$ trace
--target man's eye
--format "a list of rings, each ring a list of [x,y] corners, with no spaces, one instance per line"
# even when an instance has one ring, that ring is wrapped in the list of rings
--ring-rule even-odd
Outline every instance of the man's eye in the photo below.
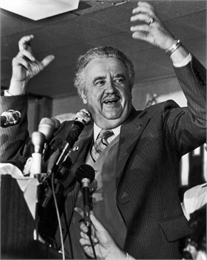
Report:
[[[105,80],[99,80],[95,82],[95,86],[103,86],[105,84]]]
[[[120,78],[115,78],[114,80],[117,84],[121,84],[125,82],[125,79],[122,77],[118,77]]]

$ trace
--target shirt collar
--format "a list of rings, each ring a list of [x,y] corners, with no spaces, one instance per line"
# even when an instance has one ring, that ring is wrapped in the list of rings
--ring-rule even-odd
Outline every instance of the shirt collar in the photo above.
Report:
[[[96,125],[95,121],[94,124],[94,142],[96,140],[98,135],[102,129]],[[113,131],[114,135],[117,136],[120,134],[121,126],[121,125],[113,129],[108,129],[112,131]]]

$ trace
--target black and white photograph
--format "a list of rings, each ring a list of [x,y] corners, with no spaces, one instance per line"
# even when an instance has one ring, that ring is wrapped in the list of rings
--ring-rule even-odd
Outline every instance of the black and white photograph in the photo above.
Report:
[[[207,180],[206,51],[207,0],[150,0],[0,0],[1,22],[1,85],[0,108],[0,168],[1,212],[0,223],[1,259],[86,259],[109,260],[161,259],[180,259],[207,260],[206,235]]]

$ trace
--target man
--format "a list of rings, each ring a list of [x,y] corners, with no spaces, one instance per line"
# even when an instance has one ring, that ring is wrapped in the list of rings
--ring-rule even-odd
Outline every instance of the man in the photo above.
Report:
[[[91,50],[79,59],[75,82],[78,91],[92,116],[94,122],[85,127],[74,147],[70,154],[72,165],[69,176],[74,176],[78,167],[85,162],[95,168],[97,188],[93,194],[94,214],[107,229],[119,247],[133,257],[138,259],[149,258],[175,259],[180,257],[178,245],[179,239],[187,235],[190,231],[187,220],[183,214],[178,195],[179,181],[179,163],[181,156],[199,146],[205,142],[205,69],[174,37],[164,26],[150,4],[143,2],[139,2],[131,18],[131,22],[143,21],[141,25],[134,24],[131,28],[133,38],[144,40],[159,47],[169,55],[173,63],[178,80],[188,100],[188,108],[180,108],[173,100],[152,106],[143,111],[136,111],[132,105],[131,89],[133,85],[134,73],[133,65],[124,54],[110,47],[96,48]],[[2,161],[16,160],[21,161],[23,166],[30,155],[27,143],[24,145],[28,135],[26,131],[26,87],[29,79],[36,75],[53,60],[53,56],[48,56],[41,62],[36,61],[31,51],[30,42],[33,36],[25,36],[20,40],[19,45],[20,52],[13,61],[13,73],[9,90],[6,95],[14,95],[10,97],[3,97],[2,104],[3,111],[9,108],[21,111],[22,115],[21,124],[1,131],[8,138],[2,147]],[[74,211],[74,207],[82,207],[82,196],[79,183],[73,181],[73,177],[64,184],[64,190],[58,201],[59,210],[61,215],[62,226],[66,256],[73,258],[87,258],[79,244],[79,214]],[[39,227],[41,236],[56,249],[60,250],[60,237],[56,217],[50,213],[54,211],[52,199],[49,204],[40,214],[40,223]],[[105,148],[98,158],[97,153],[98,140],[102,129],[112,130],[107,140],[101,141]],[[55,134],[55,138],[60,137],[64,140],[68,133],[72,122],[67,121],[63,123]]]

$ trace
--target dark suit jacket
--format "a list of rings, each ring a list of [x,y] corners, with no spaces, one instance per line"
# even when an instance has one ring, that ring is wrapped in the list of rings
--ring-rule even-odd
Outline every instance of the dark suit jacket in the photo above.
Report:
[[[141,112],[133,109],[129,117],[121,127],[119,146],[117,158],[117,205],[127,229],[127,236],[124,250],[137,259],[173,259],[180,258],[178,243],[179,239],[189,234],[190,230],[186,219],[183,214],[178,194],[179,182],[179,164],[181,156],[204,143],[206,134],[205,121],[206,110],[205,105],[206,92],[205,87],[205,69],[194,57],[192,62],[184,67],[175,69],[180,84],[188,100],[188,108],[180,108],[175,102],[170,100],[150,107]],[[23,163],[25,154],[30,155],[27,148],[19,150],[26,138],[24,120],[19,126],[11,127],[3,133],[3,161],[17,160]],[[93,131],[91,124],[84,129],[75,145],[77,149],[70,154],[73,164],[71,176],[80,164],[84,163],[88,149],[91,143]],[[66,192],[60,202],[60,208],[62,215],[63,234],[66,238],[68,229],[80,184],[76,184],[72,190],[65,185]],[[56,222],[46,212],[47,218],[43,217],[40,226],[43,236],[49,236],[53,246],[59,248],[59,235]],[[65,121],[55,135],[65,138],[72,123]],[[12,103],[16,107],[9,107],[17,109],[23,105],[19,102],[27,103],[22,97],[14,97]],[[4,97],[4,110],[6,110],[11,99]],[[14,132],[16,136],[16,142],[14,145]]]

